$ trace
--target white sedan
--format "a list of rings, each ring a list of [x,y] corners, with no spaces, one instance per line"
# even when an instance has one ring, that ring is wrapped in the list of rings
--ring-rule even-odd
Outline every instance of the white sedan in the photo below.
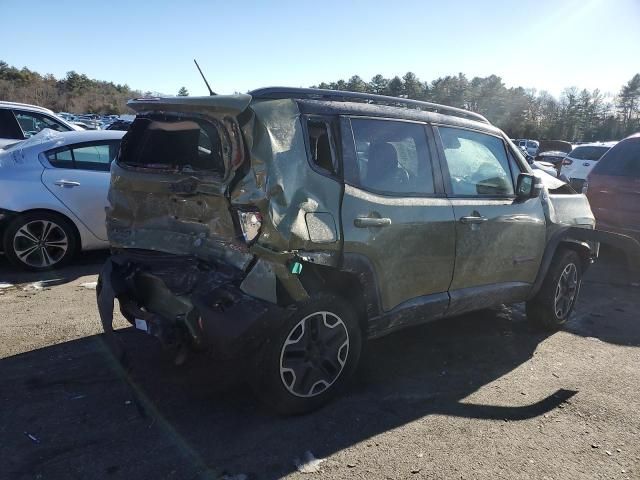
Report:
[[[108,248],[105,223],[105,210],[110,179],[110,165],[119,150],[120,143],[125,131],[84,131],[58,132],[46,129],[26,140],[0,150],[0,236],[5,255],[10,262],[19,267],[32,270],[44,270],[61,266],[70,260],[77,251]]]

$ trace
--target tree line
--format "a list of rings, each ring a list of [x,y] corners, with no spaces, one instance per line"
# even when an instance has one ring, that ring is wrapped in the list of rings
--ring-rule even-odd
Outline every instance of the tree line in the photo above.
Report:
[[[126,106],[127,99],[143,96],[141,92],[131,89],[129,85],[91,79],[84,74],[80,74],[74,71],[68,72],[64,78],[57,79],[51,74],[42,75],[25,67],[21,69],[8,65],[5,61],[0,61],[0,100],[18,102],[39,105],[53,110],[57,112],[115,114],[132,113]]]
[[[591,91],[574,87],[566,88],[558,99],[545,91],[519,87],[507,88],[499,76],[476,77],[469,79],[463,73],[453,76],[440,77],[430,82],[421,81],[412,71],[401,77],[397,76],[389,79],[379,74],[367,82],[357,75],[345,80],[318,84],[319,88],[365,92],[428,101],[471,110],[482,114],[513,138],[562,139],[573,141],[587,141],[619,139],[640,129],[640,74],[635,75],[614,95],[606,94],[597,89]],[[73,71],[68,72],[64,78],[57,79],[51,74],[42,75],[25,67],[19,69],[0,60],[0,99],[39,105],[53,110],[77,113],[121,114],[132,112],[125,106],[128,99],[156,93],[133,90],[128,85],[92,79]],[[177,95],[188,95],[187,89],[182,87]]]
[[[640,74],[634,75],[620,90],[617,95],[607,95],[597,89],[591,91],[574,87],[566,88],[558,99],[547,92],[530,88],[516,87],[507,88],[500,77],[493,75],[469,79],[462,72],[455,76],[440,77],[430,82],[423,82],[411,71],[402,77],[396,76],[390,79],[377,74],[368,83],[356,74],[348,80],[319,83],[318,88],[363,92],[427,101],[462,108],[480,113],[495,125],[502,129],[512,138],[559,139],[578,141],[615,140],[640,130]]]

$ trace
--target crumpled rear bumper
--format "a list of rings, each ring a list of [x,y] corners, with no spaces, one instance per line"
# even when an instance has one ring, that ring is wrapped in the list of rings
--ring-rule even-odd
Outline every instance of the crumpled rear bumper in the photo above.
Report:
[[[147,332],[155,336],[167,347],[176,348],[212,349],[222,357],[233,358],[245,356],[256,350],[278,327],[284,315],[284,309],[274,304],[247,295],[239,289],[242,272],[222,266],[218,269],[202,265],[196,258],[162,255],[152,255],[124,252],[113,254],[105,263],[99,277],[97,291],[97,304],[107,343],[120,359],[125,353],[112,328],[115,299],[119,302],[121,312],[130,323],[135,324],[135,319],[144,320],[148,327]]]

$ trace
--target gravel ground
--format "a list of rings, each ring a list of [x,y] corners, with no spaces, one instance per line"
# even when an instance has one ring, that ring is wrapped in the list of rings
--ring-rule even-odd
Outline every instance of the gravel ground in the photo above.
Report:
[[[15,272],[0,258],[0,478],[5,479],[195,479],[350,478],[379,479],[474,478],[549,479],[640,478],[640,324],[638,320],[640,274],[627,271],[620,257],[609,252],[588,274],[576,312],[565,330],[551,336],[530,330],[520,305],[498,308],[414,328],[370,343],[361,367],[350,389],[327,408],[305,417],[279,418],[263,408],[238,379],[236,367],[202,354],[176,368],[152,338],[133,330],[120,318],[116,323],[132,358],[133,369],[126,374],[107,352],[101,339],[93,283],[106,254],[83,255],[75,265],[56,273],[38,275]]]

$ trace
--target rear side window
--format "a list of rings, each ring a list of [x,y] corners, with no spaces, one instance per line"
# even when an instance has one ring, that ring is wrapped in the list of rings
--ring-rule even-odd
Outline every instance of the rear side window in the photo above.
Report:
[[[159,119],[143,117],[137,117],[122,141],[121,153],[118,162],[130,166],[154,169],[194,172],[209,172],[221,174],[225,173],[222,142],[218,129],[210,122],[197,118],[165,118]]]
[[[620,142],[610,149],[592,171],[597,174],[616,176],[626,176],[640,178],[640,138],[631,138]]]
[[[46,155],[49,162],[53,167],[60,168],[100,171],[109,171],[111,162],[114,160],[118,152],[120,142],[116,140],[112,141],[89,144],[83,144],[50,151]]]
[[[356,150],[356,165],[345,171],[345,178],[348,182],[375,192],[394,194],[434,194],[433,174],[424,125],[387,120],[351,119],[351,123]]]
[[[5,109],[0,109],[0,138],[21,140],[25,138],[24,137],[21,129],[11,110]]]
[[[319,119],[308,119],[307,125],[310,161],[316,166],[327,173],[336,173],[335,159],[332,153],[332,142],[331,129],[330,125],[327,121]]]
[[[66,149],[58,150],[47,153],[47,158],[49,162],[53,167],[60,168],[68,168],[66,169],[74,168],[73,161],[73,157],[70,148],[64,148]]]
[[[581,147],[576,147],[568,156],[573,159],[580,160],[596,161],[600,159],[609,149],[609,147],[593,146],[585,146]]]
[[[513,180],[503,141],[497,137],[473,131],[447,127],[438,127],[442,142],[451,184],[451,190],[454,195],[484,195],[501,196],[514,194]]]

